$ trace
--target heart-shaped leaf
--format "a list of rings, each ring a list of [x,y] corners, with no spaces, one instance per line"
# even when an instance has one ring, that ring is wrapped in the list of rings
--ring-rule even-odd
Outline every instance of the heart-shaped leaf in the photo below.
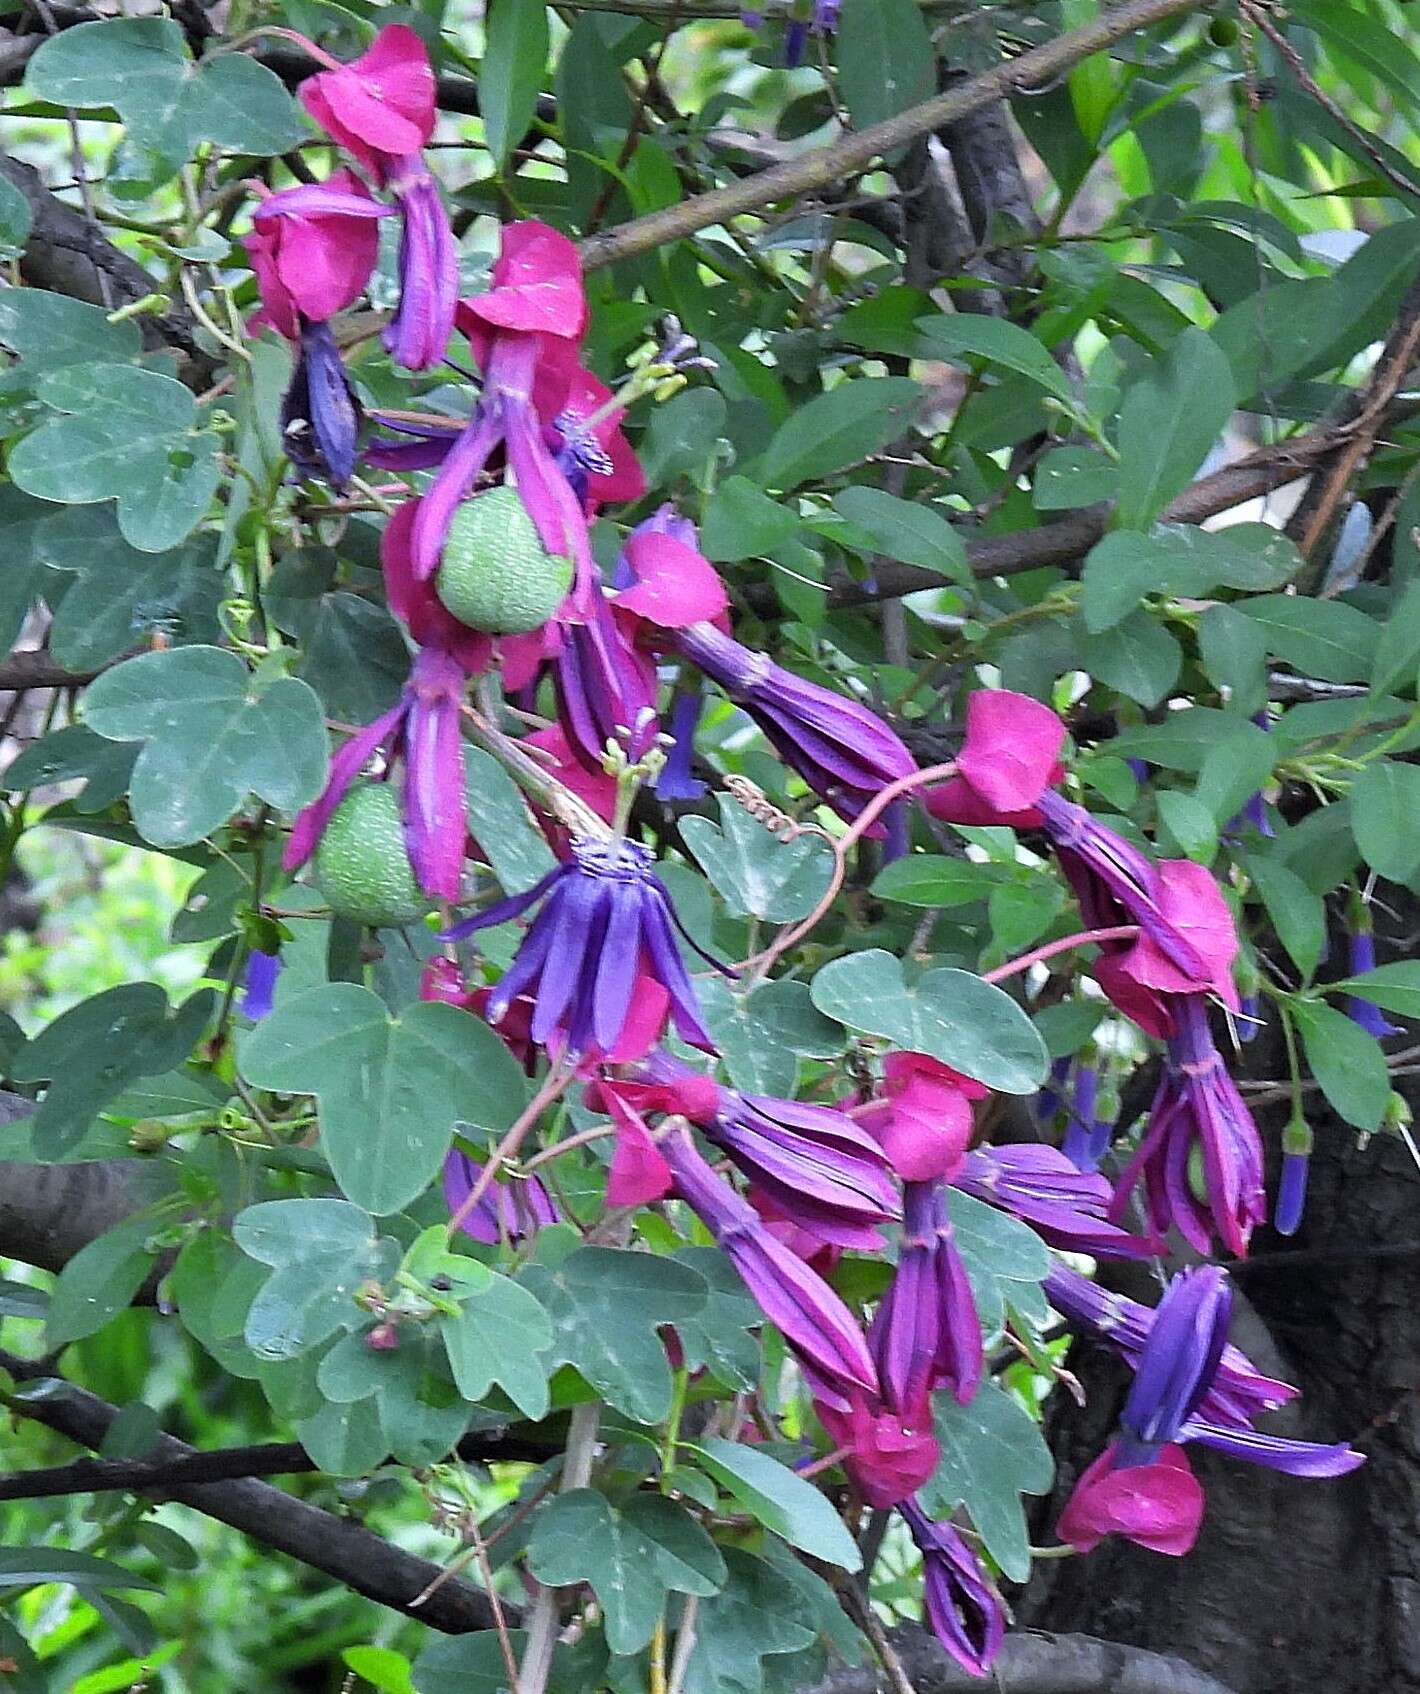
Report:
[[[1024,1012],[1003,990],[968,972],[955,969],[932,969],[910,985],[904,981],[901,962],[883,949],[875,949],[834,960],[819,972],[810,987],[814,1004],[820,1011],[853,1029],[884,1038],[900,1048],[929,1055],[993,1089],[1014,1095],[1034,1092],[1044,1080],[1048,1065],[1046,1045]]]

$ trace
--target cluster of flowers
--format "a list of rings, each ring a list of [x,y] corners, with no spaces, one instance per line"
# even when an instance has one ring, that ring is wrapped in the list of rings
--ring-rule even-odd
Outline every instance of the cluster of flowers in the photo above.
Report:
[[[640,760],[660,735],[658,658],[686,660],[741,706],[807,787],[846,820],[917,767],[898,735],[862,704],[787,672],[730,635],[725,592],[687,520],[665,507],[630,531],[612,582],[603,583],[587,530],[601,506],[645,492],[615,396],[579,363],[588,312],[573,244],[538,222],[506,226],[487,292],[456,300],[456,256],[418,149],[433,130],[433,80],[417,36],[391,25],[359,61],[314,75],[301,91],[308,109],[398,203],[405,219],[401,307],[386,340],[395,359],[418,370],[440,359],[453,326],[465,335],[482,378],[467,421],[367,445],[369,463],[435,474],[388,522],[382,545],[388,600],[416,649],[402,700],[341,747],[323,794],[297,818],[285,860],[293,870],[311,857],[336,806],[378,751],[398,789],[410,866],[430,897],[458,902],[471,841],[459,720],[470,679],[496,668],[509,692],[551,680],[558,721],[524,741],[604,825],[572,833],[548,824],[560,863],[538,884],[453,926],[447,940],[530,915],[514,961],[494,987],[471,987],[450,958],[429,965],[423,993],[484,1015],[531,1071],[543,1054],[574,1071],[616,1132],[606,1200],[627,1207],[673,1195],[698,1213],[793,1353],[822,1423],[864,1500],[900,1511],[925,1558],[927,1615],[946,1647],[974,1673],[988,1666],[1003,1634],[1003,1605],[965,1538],[914,1500],[938,1462],[931,1396],[943,1388],[967,1403],[983,1380],[983,1333],[949,1218],[952,1188],[1019,1216],[1055,1247],[1095,1255],[1148,1256],[1171,1226],[1205,1254],[1214,1236],[1241,1254],[1263,1205],[1259,1136],[1209,1033],[1209,998],[1235,1006],[1233,921],[1212,876],[1192,863],[1156,863],[1058,793],[1065,726],[1039,702],[996,690],[972,695],[955,776],[924,793],[934,817],[1037,831],[1051,845],[1091,927],[1131,931],[1102,947],[1091,968],[1104,994],[1167,1048],[1164,1072],[1144,1140],[1117,1187],[1050,1146],[970,1148],[981,1085],[920,1053],[888,1054],[876,1096],[848,1108],[741,1094],[688,1067],[660,1045],[669,1026],[690,1046],[715,1051],[678,945],[676,913],[648,849],[616,827],[617,769]],[[1252,1420],[1294,1392],[1260,1375],[1225,1339],[1230,1294],[1223,1273],[1205,1268],[1176,1276],[1156,1311],[1108,1295],[1060,1263],[1047,1286],[1058,1311],[1113,1343],[1137,1372],[1118,1436],[1079,1482],[1059,1528],[1080,1549],[1113,1532],[1175,1554],[1193,1545],[1203,1502],[1181,1446],[1193,1440],[1304,1476],[1342,1473],[1358,1455],[1256,1433]],[[350,170],[262,199],[249,245],[269,318],[304,350],[287,417],[292,458],[340,482],[358,458],[360,423],[327,323],[368,281],[376,220],[391,213]],[[546,549],[573,562],[572,584],[557,612],[532,633],[497,637],[464,626],[438,598],[433,583],[457,508],[495,480],[515,491]],[[444,1175],[450,1208],[477,1240],[518,1240],[557,1214],[536,1178],[493,1184],[463,1152],[452,1153]],[[841,1252],[881,1250],[884,1224],[901,1223],[895,1274],[866,1331],[826,1278]],[[1142,1180],[1151,1236],[1133,1236],[1119,1222]],[[744,1192],[711,1167],[705,1145],[744,1175]]]

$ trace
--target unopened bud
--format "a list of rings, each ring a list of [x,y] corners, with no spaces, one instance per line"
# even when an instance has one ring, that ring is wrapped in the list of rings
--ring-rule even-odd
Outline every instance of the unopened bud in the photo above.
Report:
[[[391,1322],[382,1322],[365,1335],[365,1345],[372,1350],[381,1351],[396,1351],[401,1344],[397,1325]]]

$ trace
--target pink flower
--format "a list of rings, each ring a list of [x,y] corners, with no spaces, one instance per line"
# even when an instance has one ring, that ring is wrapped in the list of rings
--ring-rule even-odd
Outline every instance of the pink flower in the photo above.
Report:
[[[961,1166],[973,1129],[971,1102],[986,1098],[989,1090],[929,1056],[911,1052],[893,1052],[884,1060],[884,1100],[864,1120],[877,1136],[898,1175],[906,1181],[929,1181],[938,1177],[951,1178]]]
[[[637,526],[626,540],[621,558],[631,582],[611,600],[618,619],[642,637],[643,645],[656,646],[656,631],[681,629],[701,621],[723,625],[730,600],[717,572],[695,547],[662,528],[667,508]]]
[[[1081,1552],[1089,1552],[1110,1534],[1118,1534],[1152,1551],[1178,1557],[1192,1550],[1200,1530],[1205,1504],[1202,1488],[1193,1474],[1183,1447],[1168,1444],[1151,1463],[1115,1469],[1117,1443],[1111,1443],[1080,1477],[1056,1527],[1061,1539]]]
[[[546,420],[549,442],[564,473],[591,513],[608,503],[628,503],[639,499],[647,491],[644,473],[620,426],[625,414],[621,408],[603,410],[612,397],[612,390],[578,364],[554,414]]]
[[[1211,992],[1236,1011],[1239,1003],[1231,969],[1239,948],[1232,915],[1215,878],[1205,867],[1190,861],[1164,861],[1158,865],[1155,902],[1160,919],[1174,936],[1183,938],[1197,958],[1200,969],[1186,970],[1162,948],[1155,934],[1145,927],[1136,941],[1120,951],[1111,946],[1097,963],[1094,973],[1111,999],[1149,1033],[1161,1037],[1172,1033],[1175,1021],[1168,997]]]
[[[894,1505],[914,1494],[933,1474],[941,1452],[931,1430],[915,1427],[860,1393],[853,1396],[846,1412],[816,1401],[815,1412],[836,1446],[850,1448],[843,1465],[864,1499],[874,1510]]]
[[[576,249],[568,239],[541,223],[527,222],[504,227],[500,257],[493,269],[493,286],[487,293],[459,304],[458,319],[483,370],[484,388],[472,415],[449,449],[420,506],[411,538],[415,576],[425,580],[436,572],[454,510],[471,491],[500,446],[518,492],[548,551],[574,560],[575,578],[569,605],[586,616],[600,580],[590,547],[583,503],[544,440],[543,418],[559,409],[579,368],[575,347],[587,320]]]
[[[363,182],[349,170],[339,170],[323,183],[302,185],[269,195],[259,183],[256,190],[264,195],[253,213],[253,231],[243,239],[264,301],[261,316],[289,341],[300,340],[302,318],[321,323],[350,306],[362,294],[376,263],[379,239],[378,220],[393,214],[393,209],[376,202]]]
[[[382,28],[368,50],[354,61],[314,75],[303,82],[297,95],[310,116],[383,185],[390,162],[415,153],[431,139],[436,119],[436,81],[424,44],[412,29],[401,23]]]
[[[540,221],[526,220],[503,226],[499,257],[492,268],[490,290],[460,303],[458,323],[482,359],[490,331],[508,330],[545,335],[556,340],[579,342],[587,325],[588,310],[581,279],[581,262],[573,241]]]
[[[957,774],[947,782],[928,790],[923,801],[931,815],[961,824],[1039,827],[1040,819],[1033,807],[1044,791],[1061,776],[1059,757],[1067,731],[1056,713],[1030,697],[1004,690],[980,689],[967,700],[965,740],[957,759]]]
[[[545,762],[553,775],[609,824],[613,820],[617,791],[616,780],[602,768],[593,771],[579,760],[562,726],[555,724],[525,737],[522,744],[538,749],[549,757]]]

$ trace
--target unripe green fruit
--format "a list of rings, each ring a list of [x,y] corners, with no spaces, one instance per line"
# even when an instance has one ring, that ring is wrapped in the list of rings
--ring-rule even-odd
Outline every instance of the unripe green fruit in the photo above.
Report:
[[[397,795],[389,784],[368,782],[353,789],[337,807],[325,829],[315,856],[314,882],[335,915],[375,927],[396,927],[416,921],[431,908],[417,884],[406,848]]]
[[[440,601],[457,618],[471,628],[492,634],[524,633],[538,628],[552,616],[571,587],[573,572],[570,560],[549,553],[516,491],[503,485],[461,504],[453,517],[434,584]]]
[[[1219,47],[1229,47],[1237,43],[1240,35],[1240,26],[1236,20],[1228,17],[1220,17],[1211,21],[1208,32],[1211,43]]]

